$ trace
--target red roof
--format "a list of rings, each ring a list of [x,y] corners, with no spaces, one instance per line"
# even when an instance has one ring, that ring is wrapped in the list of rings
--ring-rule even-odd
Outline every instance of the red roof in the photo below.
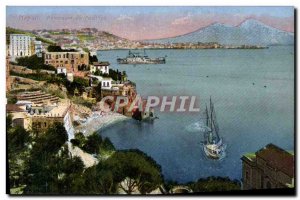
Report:
[[[24,112],[25,110],[19,107],[22,105],[12,104],[7,104],[6,107],[6,111],[9,112]]]
[[[256,156],[260,157],[261,158],[266,161],[268,165],[274,168],[283,172],[289,176],[292,177],[294,177],[294,155],[293,155],[286,151],[272,144],[268,144],[267,146],[257,152],[256,151]]]

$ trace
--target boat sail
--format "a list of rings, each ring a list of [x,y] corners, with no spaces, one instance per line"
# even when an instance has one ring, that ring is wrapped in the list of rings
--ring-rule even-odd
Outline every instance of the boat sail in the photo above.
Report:
[[[209,110],[206,105],[206,112],[205,110],[206,118],[206,125],[208,128],[204,135],[204,138],[203,149],[207,157],[214,159],[221,159],[225,157],[225,155],[226,145],[224,145],[222,139],[219,135],[219,127],[217,123],[215,109],[214,111],[214,106],[210,97],[210,103]]]

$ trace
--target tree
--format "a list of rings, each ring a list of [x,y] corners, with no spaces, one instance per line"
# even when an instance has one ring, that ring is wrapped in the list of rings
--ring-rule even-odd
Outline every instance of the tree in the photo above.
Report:
[[[76,174],[80,175],[83,169],[83,164],[79,162],[77,158],[70,158],[68,150],[68,146],[65,144],[68,138],[67,132],[64,127],[61,123],[55,123],[43,134],[36,138],[35,142],[32,149],[29,159],[27,161],[28,170],[27,171],[28,177],[26,181],[26,185],[25,193],[32,194],[59,194],[68,191],[70,188],[70,186],[61,186],[66,184],[66,179],[71,180],[70,176]]]
[[[99,152],[102,141],[102,139],[100,135],[96,132],[94,132],[94,133],[88,136],[87,139],[87,140],[84,146],[83,145],[83,150],[89,153],[94,154],[98,154]]]
[[[94,93],[97,100],[98,101],[102,100],[101,99],[101,95],[102,91],[101,93],[102,87],[101,83],[100,81],[96,87],[95,86]]]
[[[6,117],[6,131],[8,131],[11,127],[12,129],[12,115],[10,114],[9,113]]]
[[[89,61],[92,65],[93,62],[98,62],[98,59],[96,55],[91,56],[89,52]]]
[[[8,161],[8,165],[9,179],[10,187],[17,187],[24,184],[25,178],[26,180],[26,175],[25,171],[27,166],[23,163],[28,159],[28,155],[30,150],[29,145],[31,143],[32,139],[30,133],[23,128],[18,126],[19,127],[14,127],[14,128],[9,125],[8,127],[7,125],[7,145]],[[8,115],[7,119],[7,123],[10,124],[9,119],[10,121],[10,117]]]
[[[75,138],[71,140],[71,143],[75,146],[79,146],[77,147],[81,148],[85,145],[87,140],[85,136],[84,136],[82,132],[77,132],[79,133],[75,133]]]
[[[104,162],[104,166],[108,169],[111,169],[114,178],[114,182],[117,183],[121,190],[125,191],[126,193],[131,194],[136,187],[143,194],[150,192],[156,188],[163,183],[163,178],[161,174],[161,169],[159,165],[151,158],[142,152],[138,150],[125,150],[123,151],[117,151],[109,158]],[[118,184],[122,182],[124,184]]]
[[[103,168],[103,166],[100,162],[97,166],[89,167],[91,168],[86,169],[82,177],[83,177],[84,181],[84,189],[83,193],[88,194],[112,194],[116,192],[116,185],[114,184],[113,175],[110,169]]]
[[[31,55],[33,56],[20,57],[16,59],[18,65],[23,66],[25,66],[30,69],[35,70],[40,70],[42,69],[56,71],[56,68],[50,65],[44,64],[44,59],[43,57],[39,57],[36,55]]]
[[[188,184],[191,189],[195,192],[205,192],[224,191],[229,191],[240,190],[241,187],[239,181],[235,180],[231,180],[227,177],[213,177],[203,178],[198,180],[197,182],[191,183]]]
[[[30,143],[31,139],[30,133],[23,128],[23,127],[18,126],[16,127],[8,130],[7,134],[8,148],[8,152],[14,154],[14,153],[16,154],[24,150],[28,144]]]
[[[74,49],[63,49],[59,46],[53,45],[49,45],[47,49],[49,53],[50,52],[76,52],[76,50]]]

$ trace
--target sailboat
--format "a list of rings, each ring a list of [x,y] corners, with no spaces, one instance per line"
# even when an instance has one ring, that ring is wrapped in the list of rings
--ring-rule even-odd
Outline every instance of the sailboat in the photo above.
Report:
[[[207,157],[213,159],[219,159],[217,160],[224,158],[226,153],[225,150],[226,150],[226,146],[223,142],[222,138],[219,135],[219,128],[216,120],[216,116],[213,103],[212,102],[211,97],[210,99],[210,103],[209,110],[206,105],[206,112],[205,110],[206,118],[206,125],[208,128],[204,135],[203,150]]]

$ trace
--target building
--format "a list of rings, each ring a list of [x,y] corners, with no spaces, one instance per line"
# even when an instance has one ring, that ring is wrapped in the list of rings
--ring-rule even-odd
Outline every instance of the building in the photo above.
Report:
[[[45,55],[45,64],[51,65],[57,68],[60,67],[64,67],[66,68],[68,73],[71,72],[78,72],[78,67],[82,66],[83,65],[88,66],[89,64],[89,57],[88,53],[84,52],[74,52],[70,51],[68,52],[46,52]]]
[[[295,175],[294,164],[294,154],[286,151],[272,144],[268,144],[268,145],[258,151],[254,153],[250,153],[243,155],[242,159],[242,163],[243,167],[242,172],[243,188],[244,190],[257,189],[283,188],[294,187],[294,179]]]
[[[67,75],[67,69],[64,67],[58,67],[57,70],[57,74],[62,74]]]
[[[90,67],[90,69],[91,73],[95,73],[98,69],[100,72],[100,73],[105,74],[109,74],[109,67],[110,63],[108,62],[93,62],[93,63]]]
[[[70,104],[63,104],[55,105],[57,104],[47,105],[41,105],[29,104],[31,105],[25,104],[7,104],[6,109],[7,107],[7,113],[12,115],[12,127],[20,126],[27,130],[37,130],[42,131],[46,130],[55,123],[59,123],[66,124],[70,123],[71,118],[70,117]]]
[[[11,86],[10,75],[10,65],[9,61],[10,57],[8,48],[7,47],[6,56],[6,90],[7,92],[11,90]]]
[[[34,52],[38,57],[42,57],[43,48],[42,43],[41,41],[34,41],[34,48],[35,52]]]
[[[73,82],[74,78],[74,77],[73,73],[67,73],[67,80],[71,82]]]
[[[24,34],[10,34],[10,38],[9,53],[11,57],[11,61],[15,61],[17,59],[15,58],[21,57],[30,56],[34,54],[35,53],[34,48],[35,48],[34,45],[35,38],[29,36]]]
[[[108,77],[103,77],[103,79],[101,81],[101,89],[107,90],[111,90],[112,86],[112,80],[113,82],[112,78]]]

